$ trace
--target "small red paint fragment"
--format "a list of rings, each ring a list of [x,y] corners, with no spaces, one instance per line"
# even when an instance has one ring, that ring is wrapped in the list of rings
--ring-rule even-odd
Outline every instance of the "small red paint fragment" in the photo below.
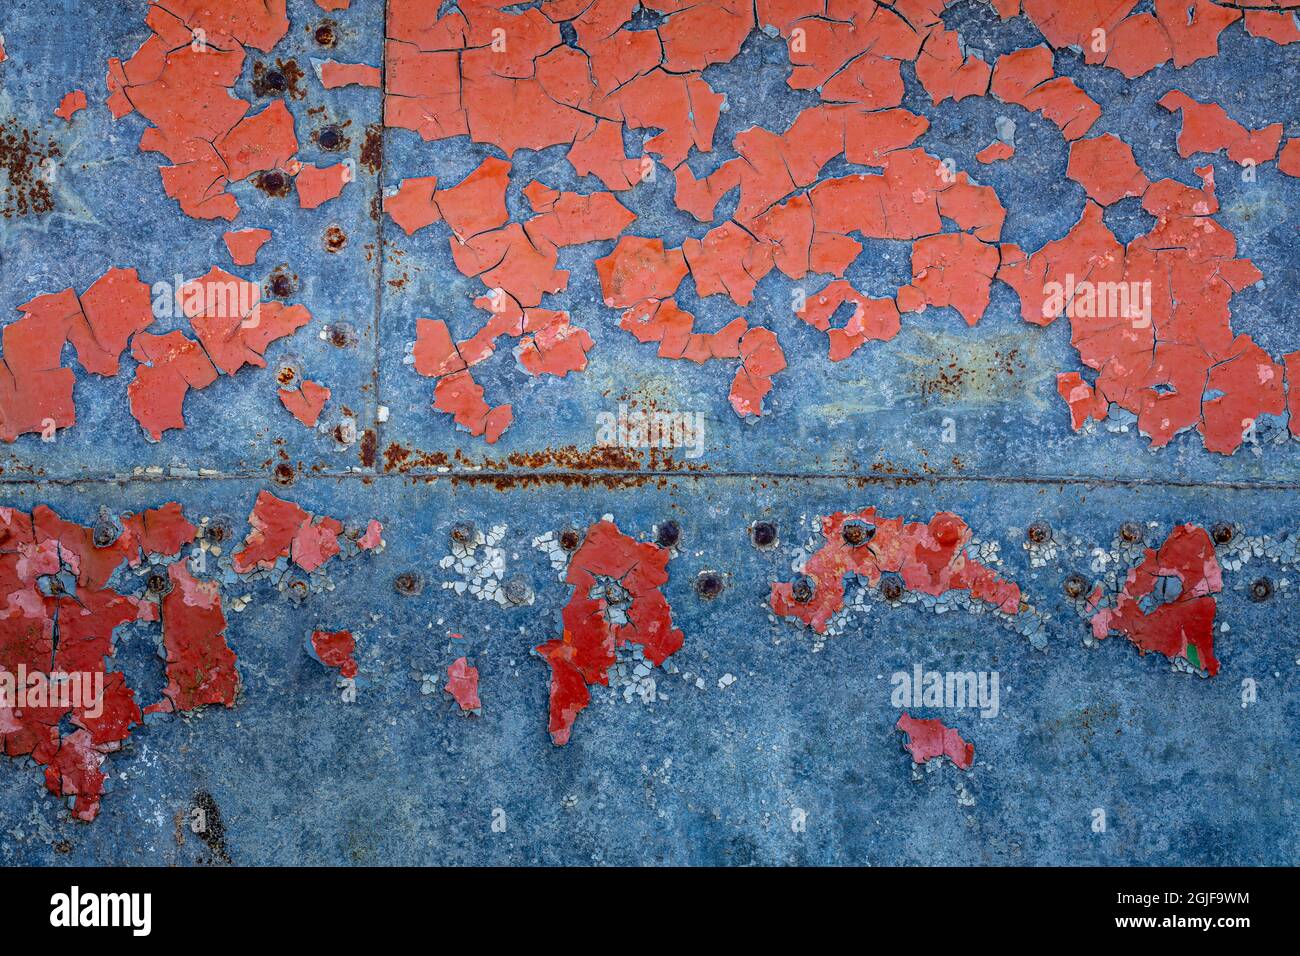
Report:
[[[356,644],[353,634],[349,630],[333,631],[315,630],[311,638],[312,646],[320,662],[327,667],[337,669],[343,678],[355,678],[358,672],[358,666],[354,656]]]
[[[350,0],[315,0],[317,6],[324,11],[331,12],[346,10],[349,8]]]
[[[128,397],[131,414],[153,441],[160,441],[164,430],[184,428],[183,401],[190,388],[203,388],[215,381],[219,373],[199,344],[178,330],[161,335],[141,332],[134,337],[131,353],[138,363],[135,378],[128,387]]]
[[[916,764],[924,764],[931,760],[947,756],[960,770],[968,770],[973,764],[974,746],[963,739],[957,731],[944,725],[940,719],[919,719],[911,717],[909,713],[903,713],[896,724],[896,729],[908,736],[904,746]]]
[[[245,266],[254,265],[261,247],[271,238],[272,234],[270,230],[262,228],[251,228],[235,231],[228,231],[223,234],[223,240],[235,265]]]
[[[1144,560],[1129,573],[1112,606],[1099,608],[1091,619],[1092,637],[1101,640],[1116,632],[1128,638],[1143,654],[1153,650],[1171,659],[1183,658],[1212,677],[1220,670],[1213,648],[1216,601],[1212,595],[1222,590],[1221,572],[1210,536],[1203,528],[1185,523],[1174,528],[1159,549],[1146,548]],[[1177,579],[1176,593],[1170,595],[1170,579]]]
[[[242,574],[257,570],[271,570],[283,557],[307,573],[315,571],[341,552],[340,536],[344,525],[333,517],[312,515],[294,503],[279,498],[267,491],[261,491],[248,520],[251,528],[240,550],[232,555],[232,565],[236,573]],[[372,520],[358,547],[365,550],[378,544],[381,527],[378,522]]]
[[[578,713],[590,702],[589,684],[608,685],[608,671],[616,663],[616,648],[628,643],[641,645],[647,660],[656,667],[683,646],[683,633],[673,626],[670,606],[661,590],[668,579],[667,565],[671,552],[652,543],[641,543],[621,532],[613,522],[606,520],[591,525],[569,564],[565,581],[575,589],[562,612],[563,635],[535,649],[551,668],[549,733],[555,746],[567,744]]]
[[[469,664],[466,657],[461,657],[448,666],[447,672],[448,676],[445,688],[464,712],[477,712],[481,710],[481,703],[478,692],[479,671]]]
[[[325,405],[331,394],[330,388],[313,381],[303,380],[298,388],[290,389],[283,388],[278,390],[280,400],[286,409],[301,423],[310,428],[314,428]]]
[[[53,111],[55,115],[71,123],[73,115],[80,110],[87,108],[87,98],[85,92],[81,90],[74,90],[64,95],[58,108]]]
[[[345,185],[352,180],[348,165],[340,163],[329,167],[320,168],[313,165],[303,165],[299,170],[294,180],[301,208],[313,209],[340,195]]]
[[[801,603],[794,599],[790,582],[773,582],[769,601],[775,614],[796,618],[823,634],[832,616],[844,607],[845,576],[851,573],[865,578],[872,587],[878,584],[883,573],[899,573],[904,588],[938,597],[952,590],[961,590],[1007,614],[1018,614],[1022,597],[1018,586],[1000,577],[995,571],[968,557],[964,549],[973,536],[962,518],[947,512],[939,512],[927,523],[904,523],[903,519],[881,517],[873,506],[856,513],[838,512],[822,520],[823,546],[807,560],[803,572],[815,582],[811,600]],[[848,521],[862,522],[874,530],[867,545],[852,545],[844,540],[843,527]]]
[[[358,63],[341,63],[330,59],[316,64],[316,70],[323,87],[327,89],[333,89],[353,85],[372,88],[380,88],[382,74],[380,68]]]
[[[977,161],[983,164],[990,164],[1009,159],[1016,153],[1013,144],[998,140],[978,152],[975,157]]]
[[[1300,178],[1300,138],[1290,138],[1287,142],[1279,157],[1278,168],[1282,173],[1294,177]]]

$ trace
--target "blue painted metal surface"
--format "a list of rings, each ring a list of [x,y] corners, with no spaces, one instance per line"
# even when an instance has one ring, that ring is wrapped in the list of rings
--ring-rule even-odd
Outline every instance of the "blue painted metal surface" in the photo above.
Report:
[[[78,423],[49,444],[29,435],[3,450],[2,503],[27,509],[41,502],[76,520],[179,500],[191,515],[245,516],[265,487],[318,513],[385,521],[385,552],[328,569],[335,588],[297,603],[265,583],[231,588],[254,599],[229,625],[245,686],[238,707],[148,723],[110,763],[113,785],[94,824],[71,823],[30,766],[0,765],[0,862],[196,864],[214,856],[184,825],[198,789],[213,795],[233,863],[1289,863],[1297,857],[1296,642],[1288,629],[1295,569],[1261,560],[1228,574],[1217,617],[1223,673],[1211,681],[1178,673],[1117,637],[1086,649],[1087,625],[1061,593],[1062,580],[1111,545],[1121,521],[1153,522],[1151,541],[1181,522],[1235,521],[1249,537],[1294,535],[1300,446],[1285,440],[1224,459],[1188,435],[1156,453],[1131,429],[1074,434],[1055,392],[1055,372],[1077,367],[1066,326],[1026,327],[1010,289],[996,284],[989,315],[973,330],[948,308],[905,317],[903,333],[832,366],[821,334],[788,316],[793,282],[769,275],[747,317],[779,331],[791,368],[778,377],[763,420],[742,423],[726,404],[731,366],[661,362],[614,324],[591,268],[612,241],[561,251],[570,287],[546,305],[569,310],[596,342],[587,372],[560,380],[526,376],[504,348],[477,375],[491,402],[513,401],[516,424],[490,449],[429,408],[433,386],[404,361],[418,317],[443,317],[460,337],[477,330],[476,286],[453,269],[443,225],[407,238],[371,209],[402,177],[433,174],[455,183],[494,148],[386,131],[382,170],[361,172],[340,199],[310,211],[236,184],[246,224],[274,230],[251,279],[287,262],[315,321],[267,355],[297,359],[375,439],[376,457],[291,421],[276,399],[272,370],[247,370],[187,398],[188,428],[151,444],[125,410],[127,377],[77,380]],[[0,112],[61,146],[55,213],[0,225],[0,283],[5,311],[42,292],[85,287],[111,265],[136,266],[148,282],[227,263],[221,224],[184,219],[160,190],[155,157],[135,151],[142,122],[92,108],[67,127],[49,113],[69,88],[102,95],[105,57],[130,54],[146,35],[141,4],[11,1],[0,16],[11,59],[0,67]],[[765,607],[770,581],[788,580],[817,515],[869,506],[917,520],[951,509],[1001,549],[1005,572],[1052,623],[1045,653],[992,617],[906,606],[861,614],[824,646]],[[599,692],[563,749],[546,737],[547,667],[529,649],[559,634],[559,611],[570,594],[531,539],[608,515],[641,540],[670,517],[685,530],[666,592],[686,641],[653,704]],[[1154,104],[1173,85],[1222,104],[1249,126],[1280,120],[1300,135],[1294,91],[1300,54],[1229,32],[1219,57],[1175,73],[1166,66],[1133,83],[1060,54],[1056,63],[1106,108],[1097,130],[1121,133],[1151,175],[1191,180],[1191,164],[1172,151],[1178,120]],[[933,107],[917,89],[905,104],[933,123],[921,145],[971,171],[999,113],[1015,112],[1020,163],[977,170],[1008,201],[1007,239],[1031,250],[1067,232],[1083,208],[1056,128],[988,99]],[[1295,219],[1300,183],[1267,166],[1251,184],[1215,156],[1223,221],[1268,280],[1233,300],[1233,324],[1276,354],[1294,347]],[[1003,697],[997,718],[950,717],[976,748],[976,768],[915,774],[895,732],[890,674],[925,668],[1000,672]],[[703,475],[606,475],[572,466],[597,441],[597,415],[633,400],[706,415]],[[705,74],[729,99],[711,156],[690,159],[698,176],[732,156],[732,135],[754,123],[780,129],[814,98],[787,90],[784,46],[755,35],[735,61]],[[508,568],[531,582],[535,604],[506,609],[442,588],[451,524],[504,525]],[[347,122],[354,159],[381,100],[374,89],[322,90],[310,75],[304,100],[290,100],[306,161],[331,161],[307,141],[325,121]],[[353,629],[365,682],[354,705],[342,702],[333,675],[303,653],[303,635],[313,627]],[[707,230],[674,207],[666,175],[623,198],[640,218],[633,231],[675,242]],[[981,4],[961,5],[948,16],[988,57],[1039,41],[1024,20],[1001,26]],[[467,650],[481,672],[482,716],[467,718],[421,684]],[[380,62],[382,4],[355,0],[339,23],[338,60]],[[887,294],[910,278],[907,244],[874,242],[848,277],[867,294]],[[153,636],[142,627],[120,629],[116,664],[142,689],[162,683]],[[516,155],[510,203],[530,178],[583,190],[557,149]],[[274,57],[319,57],[308,29],[325,17],[312,3],[290,2],[291,30]],[[1021,542],[1034,518],[1053,525],[1062,553],[1036,569]],[[391,447],[464,457],[389,472],[382,452]],[[681,302],[714,331],[740,310],[685,294]],[[1122,241],[1148,227],[1131,199],[1106,214]],[[777,522],[782,542],[770,552],[751,547],[746,530],[758,518]],[[691,587],[703,569],[725,574],[724,593],[705,601]],[[1261,568],[1278,586],[1271,602],[1251,603],[1245,589]],[[356,345],[340,349],[316,333],[342,321],[357,331]],[[936,387],[936,370],[953,361],[972,371],[959,387]],[[397,595],[392,578],[414,568],[426,581],[418,597]],[[300,474],[288,489],[270,483],[271,469],[287,457]],[[320,236],[335,223],[350,237],[341,253],[324,252]],[[1242,678],[1258,682],[1258,702],[1242,707]],[[1109,816],[1105,834],[1091,830],[1097,807]],[[944,418],[954,419],[956,442],[942,441]]]

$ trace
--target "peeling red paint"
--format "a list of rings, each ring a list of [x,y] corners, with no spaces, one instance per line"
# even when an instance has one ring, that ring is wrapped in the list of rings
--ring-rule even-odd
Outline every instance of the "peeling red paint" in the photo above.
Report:
[[[295,388],[282,388],[278,390],[278,395],[285,408],[300,422],[307,427],[314,428],[325,405],[331,394],[330,389],[319,383],[305,379]]]
[[[881,517],[873,506],[856,513],[838,512],[823,520],[821,530],[825,544],[807,560],[803,572],[815,582],[810,601],[796,602],[790,582],[773,582],[769,601],[775,614],[799,619],[819,633],[824,633],[832,616],[844,607],[846,575],[852,573],[864,578],[875,587],[884,573],[899,573],[904,588],[938,597],[951,590],[969,591],[971,597],[989,604],[1007,614],[1019,614],[1021,599],[1020,588],[966,555],[965,548],[973,536],[962,518],[947,512],[939,512],[927,523],[904,523],[903,519]],[[844,527],[849,521],[865,524],[870,530],[864,543],[852,544],[845,539]]]
[[[976,156],[977,161],[984,164],[990,164],[1009,159],[1015,154],[1015,149],[1012,144],[1001,141],[996,141],[978,152]]]
[[[612,521],[604,520],[590,526],[579,549],[573,553],[565,579],[575,590],[562,612],[563,635],[536,648],[537,653],[547,661],[551,669],[549,733],[555,746],[567,744],[577,715],[590,703],[589,684],[608,685],[608,671],[616,662],[616,648],[628,643],[640,645],[649,663],[656,667],[683,646],[684,634],[673,626],[670,607],[661,590],[668,579],[667,565],[672,552],[651,543],[642,543],[622,533]],[[616,582],[620,597],[610,594],[609,582]],[[611,606],[619,608],[619,616],[612,619]]]
[[[1091,620],[1092,635],[1100,641],[1114,632],[1125,636],[1144,653],[1155,651],[1171,658],[1183,658],[1212,677],[1220,670],[1213,648],[1216,601],[1212,595],[1222,591],[1221,572],[1210,535],[1201,527],[1185,523],[1174,528],[1159,549],[1146,548],[1144,560],[1129,572],[1124,585],[1111,606],[1099,607]],[[1168,578],[1176,578],[1179,583],[1177,595],[1170,600],[1157,593]],[[1095,607],[1103,598],[1099,588],[1091,600]],[[1143,604],[1155,600],[1149,611]]]
[[[1276,156],[1282,133],[1282,123],[1276,123],[1259,130],[1249,130],[1229,117],[1226,111],[1218,104],[1198,102],[1180,91],[1175,90],[1168,93],[1158,101],[1160,106],[1171,112],[1181,111],[1182,125],[1178,138],[1179,154],[1186,158],[1198,153],[1212,153],[1226,149],[1229,159],[1239,164],[1267,162]]]
[[[294,180],[301,208],[313,209],[339,196],[347,183],[351,181],[351,172],[346,164],[341,163],[322,168],[311,165],[301,165]]]
[[[259,569],[271,570],[282,557],[306,572],[315,571],[341,552],[340,537],[344,530],[342,522],[332,517],[313,515],[294,503],[279,498],[267,491],[261,491],[248,519],[251,529],[242,546],[232,557],[232,565],[236,573],[243,574]],[[372,519],[365,535],[356,541],[359,549],[368,550],[378,546],[381,526]]]
[[[240,686],[236,655],[226,641],[226,621],[218,582],[196,580],[183,562],[175,562],[166,568],[173,589],[163,597],[160,610],[167,681],[162,699],[144,709],[144,713],[188,711],[210,704],[221,704],[233,708]]]
[[[312,646],[320,662],[326,666],[335,669],[345,678],[355,678],[358,673],[358,665],[354,656],[356,644],[353,634],[349,630],[333,631],[315,630],[311,637]]]
[[[478,692],[479,671],[469,664],[466,657],[460,657],[447,667],[448,677],[445,688],[464,712],[477,712],[481,710],[481,703]]]
[[[1142,196],[1151,183],[1134,158],[1131,147],[1113,134],[1108,133],[1087,139],[1076,140],[1071,145],[1066,176],[1082,185],[1088,197],[1106,207],[1126,197]]]
[[[87,108],[87,98],[84,91],[78,89],[65,94],[60,103],[59,107],[55,109],[53,114],[71,123],[73,115],[77,112]]]
[[[1279,156],[1278,169],[1289,176],[1300,178],[1300,138],[1290,138]]]
[[[960,770],[968,770],[973,765],[974,746],[962,738],[957,730],[947,727],[940,719],[917,719],[904,712],[896,723],[896,729],[908,736],[904,746],[916,764],[924,764],[931,760],[947,756]]]
[[[223,234],[223,240],[232,258],[233,264],[243,266],[254,265],[261,247],[271,238],[272,234],[270,230],[261,228],[251,228],[235,231],[228,231]]]
[[[380,88],[382,80],[382,71],[377,67],[356,63],[343,63],[330,59],[316,65],[317,73],[324,89],[335,89],[352,85],[373,88]]]

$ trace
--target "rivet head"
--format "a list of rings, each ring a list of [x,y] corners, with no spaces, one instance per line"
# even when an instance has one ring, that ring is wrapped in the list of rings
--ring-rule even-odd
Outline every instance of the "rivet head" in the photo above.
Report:
[[[722,576],[714,571],[705,570],[696,577],[695,588],[699,596],[706,599],[712,599],[722,592],[724,585]]]
[[[778,529],[776,523],[769,521],[756,521],[750,527],[750,536],[752,544],[759,548],[769,548],[775,546],[778,540]]]
[[[466,520],[458,522],[451,527],[450,534],[451,540],[457,544],[466,545],[475,541],[476,537],[476,525],[471,521]]]
[[[867,543],[875,536],[876,528],[862,521],[854,519],[845,522],[842,527],[841,534],[845,544],[856,547]]]
[[[1210,533],[1215,544],[1224,545],[1232,541],[1235,533],[1234,527],[1230,523],[1224,522],[1218,522],[1211,526]]]
[[[1088,581],[1083,575],[1076,573],[1072,573],[1065,580],[1063,586],[1064,591],[1067,596],[1072,599],[1077,599],[1081,597],[1086,593],[1088,586]]]
[[[890,574],[882,577],[880,584],[880,590],[883,597],[890,602],[894,602],[900,600],[903,596],[905,589],[902,580],[896,575]]]
[[[421,593],[423,586],[423,578],[417,571],[404,571],[395,576],[393,580],[393,588],[397,593],[407,596],[415,596]]]
[[[145,583],[146,591],[150,594],[158,596],[164,596],[172,591],[173,585],[169,574],[161,569],[155,569],[148,574]]]
[[[1040,521],[1035,521],[1029,525],[1026,533],[1028,540],[1036,544],[1041,544],[1050,540],[1052,536],[1052,529],[1046,522]]]
[[[286,462],[280,462],[273,470],[273,480],[278,484],[284,486],[288,486],[293,484],[296,477],[294,467]]]
[[[813,599],[816,589],[816,583],[813,578],[805,574],[800,574],[795,576],[791,582],[791,596],[796,603],[807,604]]]
[[[1260,577],[1251,583],[1249,590],[1249,594],[1252,601],[1259,603],[1266,601],[1271,597],[1274,591],[1274,585],[1270,578],[1266,577]]]
[[[565,528],[560,532],[559,539],[560,548],[568,552],[572,552],[577,550],[581,543],[582,537],[581,533],[577,530],[573,528]]]
[[[681,536],[681,526],[676,520],[669,520],[657,526],[656,530],[655,541],[660,548],[671,548],[677,545]]]
[[[527,603],[533,594],[527,580],[519,575],[507,580],[503,586],[504,598],[513,605],[522,605]]]
[[[105,548],[111,546],[119,537],[118,529],[112,521],[106,518],[101,518],[95,522],[92,531],[92,543],[95,548]]]
[[[1119,532],[1119,536],[1122,541],[1131,544],[1141,543],[1144,539],[1144,533],[1142,525],[1134,521],[1126,521],[1120,527]]]

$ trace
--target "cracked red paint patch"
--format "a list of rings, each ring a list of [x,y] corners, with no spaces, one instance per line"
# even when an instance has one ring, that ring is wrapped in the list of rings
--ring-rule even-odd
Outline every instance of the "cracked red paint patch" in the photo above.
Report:
[[[612,521],[604,520],[590,526],[580,547],[572,554],[565,580],[575,590],[562,612],[563,636],[536,647],[536,652],[548,663],[551,672],[549,732],[555,746],[567,744],[577,715],[590,703],[590,684],[608,685],[610,669],[617,661],[617,649],[626,644],[639,645],[650,663],[656,667],[683,646],[683,633],[673,626],[671,609],[661,590],[668,579],[667,565],[672,552],[651,543],[640,542],[622,533]]]
[[[1143,654],[1154,651],[1171,659],[1180,658],[1212,677],[1218,673],[1220,666],[1213,649],[1216,594],[1222,590],[1222,578],[1213,543],[1208,533],[1202,528],[1188,523],[1174,528],[1159,549],[1146,548],[1144,560],[1129,572],[1121,592],[1109,601],[1098,587],[1089,601],[1097,609],[1091,620],[1092,636],[1099,641],[1115,633],[1127,637]]]
[[[331,394],[330,389],[319,383],[304,379],[296,388],[282,388],[278,390],[279,399],[284,406],[300,423],[309,428],[314,428],[325,405]]]
[[[1168,93],[1158,101],[1160,106],[1171,112],[1181,112],[1182,124],[1177,143],[1180,155],[1187,157],[1200,153],[1214,153],[1224,149],[1232,161],[1239,164],[1267,162],[1277,155],[1283,127],[1279,122],[1258,130],[1250,130],[1230,118],[1225,110],[1217,104],[1198,102],[1180,91],[1175,90]]]
[[[1021,599],[1020,587],[969,557],[964,551],[973,534],[960,516],[940,511],[927,523],[905,523],[902,519],[881,517],[873,506],[857,513],[838,512],[822,520],[821,531],[825,543],[807,561],[802,572],[811,584],[811,593],[798,593],[791,582],[773,582],[769,601],[775,614],[797,619],[824,634],[832,616],[844,608],[846,574],[862,576],[872,587],[878,586],[884,573],[898,574],[902,588],[938,597],[951,590],[961,590],[1007,614],[1019,614]]]
[[[476,667],[469,665],[466,657],[460,657],[447,667],[446,692],[452,696],[463,712],[480,712],[482,707],[478,691],[479,673]]]
[[[960,770],[969,770],[973,764],[974,746],[962,738],[956,730],[948,727],[940,719],[918,719],[904,712],[895,725],[907,738],[903,745],[916,764],[922,765],[933,759],[948,757]]]
[[[358,673],[358,666],[354,656],[356,644],[353,634],[349,630],[333,631],[315,630],[311,636],[311,645],[316,657],[324,666],[335,669],[343,678],[355,678]]]
[[[317,75],[325,89],[335,89],[353,85],[372,88],[380,88],[382,72],[378,67],[357,63],[343,63],[329,59],[315,64]]]
[[[309,573],[317,570],[344,549],[344,523],[332,517],[313,515],[294,503],[279,498],[267,491],[261,491],[248,519],[251,529],[242,546],[232,557],[232,566],[236,573],[243,574],[258,570],[273,570],[282,559]],[[365,533],[355,538],[356,549],[369,550],[379,546],[382,527],[379,522],[371,519]]]

